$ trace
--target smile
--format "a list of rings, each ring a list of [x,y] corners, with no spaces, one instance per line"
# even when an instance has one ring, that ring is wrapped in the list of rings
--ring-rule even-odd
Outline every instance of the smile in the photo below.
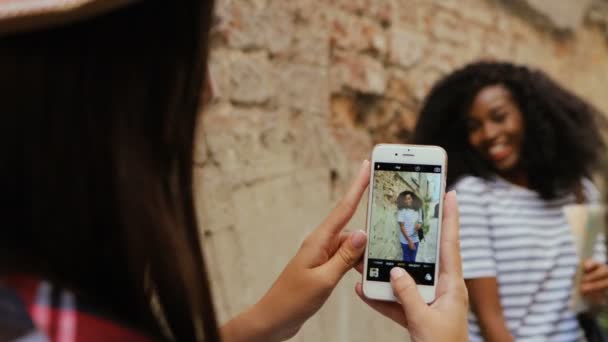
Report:
[[[512,151],[511,147],[505,144],[496,144],[491,146],[488,150],[489,157],[494,161],[498,161],[502,160],[506,158],[510,155]]]

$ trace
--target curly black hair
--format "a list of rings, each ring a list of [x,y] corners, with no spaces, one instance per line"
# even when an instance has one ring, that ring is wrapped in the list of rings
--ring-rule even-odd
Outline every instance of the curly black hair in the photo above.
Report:
[[[449,158],[448,187],[467,174],[488,179],[495,171],[491,165],[469,145],[466,118],[475,97],[482,88],[493,85],[501,85],[508,89],[523,115],[524,125],[524,136],[520,164],[527,172],[529,187],[548,200],[566,192],[575,191],[583,177],[590,177],[593,172],[603,165],[605,146],[599,127],[606,127],[606,121],[599,111],[577,96],[563,88],[541,71],[505,62],[494,62],[480,61],[468,65],[455,71],[435,84],[424,101],[414,135],[413,143],[439,145],[447,151]]]

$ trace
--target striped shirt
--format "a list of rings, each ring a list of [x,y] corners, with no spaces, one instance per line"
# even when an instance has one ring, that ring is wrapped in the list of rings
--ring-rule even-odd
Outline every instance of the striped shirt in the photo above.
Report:
[[[552,200],[544,200],[536,192],[510,183],[498,177],[488,180],[467,175],[454,185],[458,195],[460,218],[460,237],[464,279],[470,279],[496,276],[500,300],[507,326],[514,338],[519,341],[585,341],[574,312],[569,307],[574,275],[579,263],[571,230],[562,211],[564,205],[576,203],[574,194],[565,195]],[[599,192],[589,180],[583,180],[583,189],[589,203],[597,203],[600,198]],[[469,318],[470,341],[482,341],[481,334],[477,319],[471,311]],[[594,247],[594,259],[605,263],[604,237],[602,233]]]

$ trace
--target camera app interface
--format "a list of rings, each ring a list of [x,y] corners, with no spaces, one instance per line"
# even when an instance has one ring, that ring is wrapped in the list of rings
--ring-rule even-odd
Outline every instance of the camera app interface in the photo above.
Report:
[[[374,176],[370,234],[369,240],[367,280],[390,282],[390,270],[397,266],[406,269],[419,285],[433,285],[435,273],[438,240],[440,200],[442,191],[441,186],[441,165],[396,164],[392,163],[374,163]]]

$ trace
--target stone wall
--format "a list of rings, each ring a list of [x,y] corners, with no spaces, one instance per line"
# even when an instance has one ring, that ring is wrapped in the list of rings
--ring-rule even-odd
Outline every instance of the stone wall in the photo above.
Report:
[[[579,19],[555,20],[564,11],[533,7],[540,2],[519,0],[521,7],[509,1],[466,0],[220,0],[217,7],[218,24],[213,35],[213,46],[210,66],[216,90],[212,105],[207,108],[198,127],[195,170],[198,214],[204,229],[202,233],[220,320],[224,321],[254,302],[265,292],[296,250],[302,240],[325,216],[342,193],[361,160],[368,157],[374,143],[404,141],[410,137],[421,100],[435,80],[456,67],[480,58],[511,60],[541,68],[604,111],[608,111],[608,99],[605,89],[608,79],[607,12],[604,0],[592,0]],[[359,276],[353,272],[338,287],[325,307],[305,325],[294,341],[348,341],[397,340],[406,334],[402,329],[371,311],[356,298],[353,287]],[[364,228],[365,210],[359,210],[349,229]],[[551,22],[573,24],[564,28]]]
[[[375,173],[374,180],[374,186],[376,190],[372,200],[372,208],[373,212],[371,220],[371,230],[369,236],[369,254],[370,258],[394,260],[402,260],[403,255],[400,243],[397,219],[396,213],[398,209],[396,204],[399,193],[406,190],[415,191],[405,180],[396,173],[389,171],[380,171]]]

